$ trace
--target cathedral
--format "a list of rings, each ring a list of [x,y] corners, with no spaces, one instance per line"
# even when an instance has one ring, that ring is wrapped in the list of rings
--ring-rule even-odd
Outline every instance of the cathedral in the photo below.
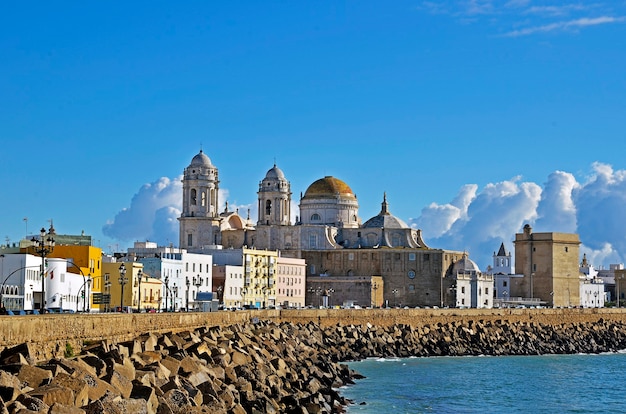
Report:
[[[290,184],[282,170],[274,164],[259,183],[258,196],[258,218],[256,224],[251,221],[249,213],[244,217],[237,211],[229,211],[228,203],[223,211],[218,211],[219,171],[201,149],[184,171],[182,212],[179,218],[180,230],[180,247],[191,252],[198,252],[216,247],[278,250],[282,256],[306,259],[307,266],[307,282],[326,286],[325,291],[334,291],[334,304],[351,300],[349,289],[343,288],[340,292],[328,287],[339,281],[368,281],[371,294],[363,305],[380,306],[394,304],[400,306],[453,306],[455,302],[455,276],[453,265],[467,255],[463,252],[430,248],[423,240],[420,230],[412,228],[390,212],[386,194],[383,195],[380,212],[363,223],[358,215],[359,205],[356,196],[348,184],[332,176],[323,177],[312,183],[299,198],[299,213],[295,222],[291,222],[292,194]],[[380,287],[376,281],[382,279]]]

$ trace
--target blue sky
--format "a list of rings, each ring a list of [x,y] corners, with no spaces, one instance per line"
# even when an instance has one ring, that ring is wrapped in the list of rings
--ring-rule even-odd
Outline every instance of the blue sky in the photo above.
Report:
[[[58,233],[75,234],[83,230],[107,251],[147,239],[161,243],[178,242],[176,217],[180,208],[180,174],[201,147],[219,169],[222,188],[230,205],[254,210],[258,183],[275,161],[291,182],[295,202],[314,180],[330,174],[347,182],[357,195],[363,222],[378,212],[385,191],[393,214],[421,229],[430,247],[464,250],[484,269],[502,241],[510,251],[514,235],[528,222],[538,231],[579,232],[584,250],[596,266],[626,261],[626,160],[626,1],[569,2],[520,0],[418,1],[384,2],[87,2],[16,2],[4,5],[0,20],[0,175],[0,237],[14,241],[54,221]]]

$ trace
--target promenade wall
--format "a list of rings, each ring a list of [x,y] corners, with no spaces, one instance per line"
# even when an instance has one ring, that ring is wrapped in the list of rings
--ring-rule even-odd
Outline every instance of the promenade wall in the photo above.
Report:
[[[473,321],[514,323],[523,322],[533,322],[552,326],[593,322],[600,320],[622,322],[626,321],[626,309],[601,308],[597,309],[488,309],[344,309],[300,310],[263,310],[231,312],[227,311],[203,313],[111,314],[56,314],[44,315],[0,316],[0,350],[22,344],[27,344],[33,357],[38,360],[62,356],[68,346],[78,351],[84,345],[96,341],[107,340],[114,343],[131,340],[147,333],[159,334],[163,333],[189,331],[206,326],[226,326],[248,322],[254,318],[276,322],[302,323],[315,322],[321,326],[346,325],[360,325],[387,326],[403,324],[415,327]]]

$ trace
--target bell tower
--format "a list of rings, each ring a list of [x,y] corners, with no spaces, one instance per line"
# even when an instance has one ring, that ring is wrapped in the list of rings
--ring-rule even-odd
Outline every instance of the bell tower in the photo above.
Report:
[[[258,220],[257,225],[290,225],[291,210],[291,198],[290,183],[286,179],[283,172],[275,164],[267,173],[264,179],[259,183],[258,200]]]
[[[190,164],[184,171],[183,180],[183,193],[182,212],[179,218],[180,228],[179,236],[180,240],[180,248],[187,249],[197,249],[209,245],[221,244],[219,228],[220,224],[220,217],[218,211],[218,195],[219,187],[218,170],[211,162],[208,156],[201,151],[194,157]]]

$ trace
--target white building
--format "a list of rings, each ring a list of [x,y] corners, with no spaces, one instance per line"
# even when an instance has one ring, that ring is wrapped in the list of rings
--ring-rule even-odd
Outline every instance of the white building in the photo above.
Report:
[[[580,277],[581,281],[580,286],[580,305],[585,308],[591,308],[604,307],[609,293],[605,287],[605,282],[603,278],[599,277],[599,272],[587,261],[586,254],[584,254],[580,267]]]
[[[494,290],[493,294],[495,307],[503,307],[514,306],[521,303],[521,298],[512,298],[510,294],[511,284],[511,280],[517,278],[523,278],[523,275],[513,273],[513,264],[511,252],[507,252],[503,243],[501,243],[499,250],[493,254],[493,262],[492,266],[489,266],[486,273],[491,274],[494,282]]]
[[[244,287],[244,267],[241,265],[220,265],[214,264],[213,269],[213,273],[214,281],[222,286],[221,296],[219,297],[225,308],[241,308],[243,305],[242,299],[243,295],[242,291]]]
[[[42,287],[41,269],[42,261],[41,257],[28,254],[17,253],[15,254],[7,254],[0,256],[0,275],[2,283],[0,287],[0,301],[8,310],[29,312],[41,309]],[[54,311],[80,311],[87,310],[89,305],[85,298],[89,298],[89,282],[82,276],[67,271],[67,260],[59,258],[46,258],[43,284],[45,299],[45,308]]]
[[[493,308],[493,276],[489,274],[483,274],[475,263],[465,255],[463,258],[454,264],[453,271],[456,278],[456,307],[461,308]]]
[[[190,253],[186,250],[171,247],[159,246],[152,242],[136,242],[133,248],[128,249],[129,257],[143,264],[145,273],[162,281],[166,293],[163,297],[162,308],[172,311],[189,310],[198,310],[201,304],[196,300],[198,293],[213,292],[212,270],[213,266],[213,257],[209,254]]]

